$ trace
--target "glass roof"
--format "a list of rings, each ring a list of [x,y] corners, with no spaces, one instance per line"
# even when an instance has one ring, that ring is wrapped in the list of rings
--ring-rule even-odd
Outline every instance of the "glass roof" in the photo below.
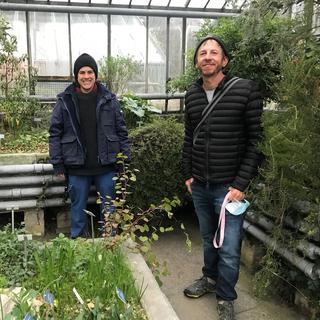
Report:
[[[24,0],[28,3],[57,4],[71,4],[75,5],[80,4],[87,4],[91,6],[96,4],[102,6],[100,5],[117,6],[125,6],[133,8],[136,7],[157,7],[160,9],[167,9],[174,8],[186,10],[190,9],[193,10],[211,10],[222,11],[226,9],[229,10],[241,10],[244,6],[250,2],[250,0],[27,0],[29,1]],[[12,3],[17,1],[12,0]],[[21,0],[19,1],[21,4]]]

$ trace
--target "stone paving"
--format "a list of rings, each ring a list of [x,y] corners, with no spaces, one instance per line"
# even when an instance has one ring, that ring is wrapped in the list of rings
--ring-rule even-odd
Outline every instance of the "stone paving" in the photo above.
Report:
[[[187,253],[185,242],[185,237],[177,226],[174,232],[165,234],[154,244],[153,249],[157,257],[160,262],[166,261],[170,272],[170,276],[162,277],[163,285],[161,288],[181,320],[217,320],[216,303],[215,295],[211,294],[204,296],[199,299],[191,299],[183,296],[183,288],[201,276],[202,256],[201,241],[195,216],[187,215],[183,220],[192,242],[192,253]],[[291,308],[284,304],[279,303],[276,297],[263,300],[257,300],[253,295],[251,290],[252,284],[252,276],[242,267],[240,273],[240,279],[237,285],[238,298],[235,303],[236,320],[308,320],[307,318],[297,313]]]

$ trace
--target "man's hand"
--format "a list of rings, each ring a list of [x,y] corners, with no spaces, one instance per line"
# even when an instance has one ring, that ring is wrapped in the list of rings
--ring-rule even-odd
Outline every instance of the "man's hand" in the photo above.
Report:
[[[186,179],[185,184],[187,188],[191,195],[192,193],[191,186],[194,180],[195,179],[191,178],[187,180]]]
[[[60,180],[65,180],[65,174],[64,173],[61,173],[56,175]]]
[[[229,199],[231,201],[242,201],[245,197],[245,193],[239,190],[232,187],[229,187],[230,194]]]

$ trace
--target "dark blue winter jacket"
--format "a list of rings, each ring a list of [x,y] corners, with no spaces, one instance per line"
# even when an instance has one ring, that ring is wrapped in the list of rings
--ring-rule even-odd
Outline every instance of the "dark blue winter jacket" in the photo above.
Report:
[[[67,172],[67,167],[80,167],[85,164],[86,152],[84,145],[81,140],[79,111],[75,91],[75,84],[70,84],[65,91],[58,95],[58,99],[52,114],[49,130],[49,152],[50,162],[53,166],[56,174]],[[97,106],[96,110],[97,122],[97,126],[98,160],[101,165],[108,165],[116,162],[118,153],[124,153],[130,160],[130,147],[127,130],[121,109],[115,95],[104,86],[97,81]]]

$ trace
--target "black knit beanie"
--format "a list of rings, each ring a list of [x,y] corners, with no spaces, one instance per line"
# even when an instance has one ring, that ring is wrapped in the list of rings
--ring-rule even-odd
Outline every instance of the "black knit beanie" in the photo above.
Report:
[[[228,59],[229,62],[231,58],[231,56],[228,51],[224,43],[219,37],[215,36],[208,36],[204,38],[198,43],[198,44],[196,48],[194,53],[194,57],[193,62],[194,60],[194,65],[196,65],[197,54],[200,47],[204,42],[211,39],[211,40],[215,40],[220,46],[222,49],[224,54]]]
[[[86,53],[83,53],[77,58],[74,64],[74,76],[76,81],[77,81],[78,75],[78,73],[81,68],[86,66],[92,68],[93,72],[94,71],[96,78],[98,77],[98,67],[96,62],[93,57]]]

